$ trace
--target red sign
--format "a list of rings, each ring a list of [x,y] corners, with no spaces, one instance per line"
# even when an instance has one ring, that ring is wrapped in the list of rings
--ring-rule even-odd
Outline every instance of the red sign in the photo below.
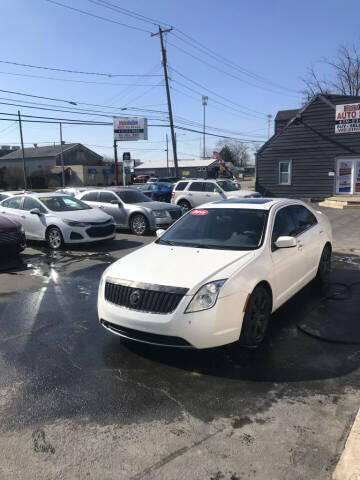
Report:
[[[203,209],[196,209],[189,212],[193,215],[199,216],[203,216],[208,214],[208,211]]]

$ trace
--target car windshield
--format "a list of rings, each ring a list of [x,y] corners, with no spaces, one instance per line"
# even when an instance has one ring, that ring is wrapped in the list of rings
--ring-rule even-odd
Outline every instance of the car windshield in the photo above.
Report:
[[[73,211],[91,209],[91,207],[87,205],[83,202],[75,198],[68,196],[51,196],[47,197],[39,197],[39,199],[49,210],[58,212],[67,211]]]
[[[125,203],[129,204],[140,203],[148,202],[153,201],[150,199],[145,195],[141,192],[136,190],[125,190],[121,191],[115,192],[118,197]]]
[[[238,190],[238,189],[231,181],[227,180],[217,180],[217,184],[225,191],[227,192],[234,191]]]
[[[218,249],[241,250],[253,250],[259,248],[262,242],[265,230],[267,215],[267,211],[255,209],[231,208],[212,208],[206,209],[198,208],[191,211],[183,217],[157,240],[157,243],[178,246]]]

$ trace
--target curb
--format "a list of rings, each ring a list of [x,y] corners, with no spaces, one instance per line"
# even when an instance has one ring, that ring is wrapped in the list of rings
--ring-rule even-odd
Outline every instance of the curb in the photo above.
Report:
[[[360,409],[359,409],[349,435],[346,442],[345,447],[338,463],[332,477],[332,480],[360,480]]]

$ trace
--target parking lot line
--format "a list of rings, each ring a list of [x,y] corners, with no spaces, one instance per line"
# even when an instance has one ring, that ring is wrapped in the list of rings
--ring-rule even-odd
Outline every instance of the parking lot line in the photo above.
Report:
[[[360,480],[360,408],[356,417],[345,445],[344,450],[338,463],[333,475],[333,480]]]

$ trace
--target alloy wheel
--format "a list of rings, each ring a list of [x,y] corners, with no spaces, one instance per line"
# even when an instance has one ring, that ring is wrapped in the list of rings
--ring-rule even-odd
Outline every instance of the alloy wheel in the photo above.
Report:
[[[142,215],[135,215],[132,220],[131,224],[132,230],[136,235],[143,235],[145,234],[147,229],[147,225],[145,217]]]
[[[49,246],[53,249],[56,250],[60,248],[62,244],[62,236],[60,231],[56,228],[52,228],[48,233],[47,237]]]

